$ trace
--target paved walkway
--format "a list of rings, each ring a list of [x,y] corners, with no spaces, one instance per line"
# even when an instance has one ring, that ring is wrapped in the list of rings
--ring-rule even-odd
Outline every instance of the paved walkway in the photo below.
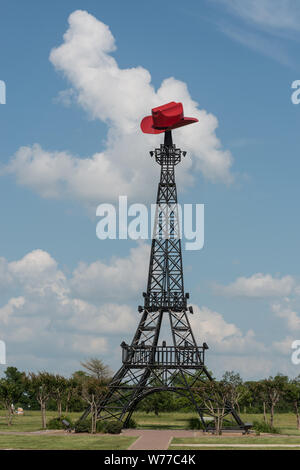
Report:
[[[129,450],[167,450],[171,444],[172,438],[188,438],[203,437],[203,433],[198,431],[186,430],[148,430],[128,429],[122,431],[122,435],[138,437],[136,441],[129,447]],[[188,444],[172,444],[172,446],[177,447],[211,448],[289,448],[296,448],[300,449],[300,443],[282,444],[277,443],[271,444],[263,444],[247,443],[247,436],[244,436],[245,440],[245,443],[234,444],[210,443],[196,444],[192,443]],[[229,433],[223,436],[228,437],[241,438],[241,434],[229,434]],[[272,435],[266,434],[265,437],[300,437],[298,436],[294,436]]]
[[[129,436],[139,436],[137,440],[129,447],[129,450],[167,450],[173,437],[182,438],[192,438],[197,437],[198,434],[197,431],[181,430],[142,430],[128,429],[122,431],[122,435]]]

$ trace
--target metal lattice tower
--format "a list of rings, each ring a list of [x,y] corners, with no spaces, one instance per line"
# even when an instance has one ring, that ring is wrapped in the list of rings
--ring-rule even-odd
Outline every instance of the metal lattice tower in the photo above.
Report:
[[[204,363],[205,351],[208,347],[204,342],[202,346],[197,346],[188,317],[192,312],[192,308],[187,306],[189,295],[184,290],[182,256],[175,176],[175,168],[185,154],[173,144],[171,132],[166,130],[164,144],[150,153],[161,167],[160,180],[158,187],[154,228],[152,242],[148,277],[147,292],[143,293],[144,305],[138,308],[141,318],[131,344],[122,343],[122,366],[110,382],[108,393],[98,406],[98,419],[118,419],[126,425],[138,403],[149,394],[164,391],[171,391],[188,398],[195,408],[205,428],[207,428],[205,417],[210,413],[202,406],[194,386],[198,381],[213,380]],[[164,342],[159,346],[159,338],[164,314],[168,316],[173,345],[167,346]],[[239,427],[243,428],[243,422],[232,408],[228,405],[228,415],[232,416]],[[85,418],[90,413],[88,409],[81,418]]]

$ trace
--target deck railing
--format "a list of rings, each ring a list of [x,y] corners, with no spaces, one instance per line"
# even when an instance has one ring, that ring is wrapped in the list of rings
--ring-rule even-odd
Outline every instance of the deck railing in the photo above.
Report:
[[[182,347],[166,346],[159,346],[155,347],[147,346],[137,346],[135,347],[122,343],[122,360],[124,364],[127,364],[143,366],[147,365],[162,366],[200,366],[204,364],[204,355],[205,347],[190,347],[186,346]]]

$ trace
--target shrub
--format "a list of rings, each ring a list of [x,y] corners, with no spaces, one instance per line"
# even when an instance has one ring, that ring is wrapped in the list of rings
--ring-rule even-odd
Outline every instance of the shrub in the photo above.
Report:
[[[66,428],[66,426],[61,422],[64,420],[68,421],[70,424],[71,429],[73,426],[72,422],[70,418],[66,416],[62,416],[60,417],[56,417],[51,419],[47,424],[47,428],[51,430],[67,429]]]
[[[109,421],[103,422],[103,429],[105,433],[114,434],[120,434],[120,433],[122,429],[123,425],[120,421],[116,421]]]
[[[274,427],[269,424],[264,422],[265,421],[254,421],[253,423],[253,427],[254,431],[261,433],[265,433],[280,434],[280,430],[278,428]]]
[[[75,425],[74,430],[75,428],[75,433],[90,433],[91,431],[91,421],[89,420],[80,420],[76,422]]]
[[[105,431],[105,422],[103,421],[97,421],[96,424],[96,432],[99,433],[104,433]]]
[[[137,422],[132,418],[130,418],[126,424],[125,422],[124,428],[129,429],[136,429],[137,427]]]
[[[230,421],[228,421],[224,419],[222,423],[222,428],[229,428],[229,429],[234,427],[237,425],[234,422]]]
[[[198,418],[193,417],[188,420],[188,429],[194,430],[198,430],[203,429],[203,425],[200,419]]]

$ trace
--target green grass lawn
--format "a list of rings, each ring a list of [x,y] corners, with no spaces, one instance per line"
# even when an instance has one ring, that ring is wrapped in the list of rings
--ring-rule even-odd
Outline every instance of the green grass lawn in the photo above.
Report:
[[[280,436],[276,437],[262,436],[241,436],[237,435],[236,437],[228,437],[224,436],[216,437],[213,436],[209,437],[185,438],[173,438],[172,445],[177,444],[241,444],[296,444],[300,445],[300,437],[291,437]]]
[[[135,439],[135,437],[102,435],[61,434],[51,435],[35,435],[31,434],[25,435],[0,435],[0,449],[103,449],[108,450],[127,449]],[[279,428],[281,433],[292,437],[280,436],[273,437],[259,436],[245,436],[227,437],[225,433],[222,437],[210,436],[202,436],[192,439],[173,439],[170,448],[174,450],[185,449],[200,450],[192,444],[210,443],[247,444],[257,443],[262,444],[284,444],[295,443],[300,444],[300,432],[296,428],[296,420],[294,414],[276,414],[274,425]],[[189,417],[196,417],[195,413],[162,413],[157,416],[153,413],[136,412],[133,416],[138,424],[139,429],[187,429]],[[14,416],[12,426],[8,427],[6,422],[4,410],[0,410],[0,432],[25,432],[41,430],[41,416],[39,411],[25,411],[24,416]],[[246,422],[263,421],[263,415],[249,415],[241,414],[242,419]],[[81,413],[69,413],[69,417],[75,422],[80,417]],[[47,411],[47,420],[57,416],[57,412]],[[180,446],[180,444],[189,444],[189,447]]]
[[[296,418],[295,414],[291,413],[283,413],[281,414],[275,414],[274,422],[274,426],[278,428],[282,434],[295,435],[300,435],[300,431],[296,428]],[[241,416],[244,422],[263,421],[263,414],[243,414],[242,412]]]
[[[38,411],[25,411],[23,415],[14,415],[13,420],[12,426],[7,426],[6,416],[4,410],[0,410],[0,431],[21,431],[21,432],[42,430],[41,417],[41,413]],[[74,423],[81,415],[81,413],[68,413],[68,415]],[[47,421],[57,416],[57,412],[51,411],[47,411]]]
[[[206,450],[213,451],[223,450],[227,451],[234,450],[232,451],[243,450],[264,450],[262,451],[269,450],[273,451],[276,450],[289,450],[287,451],[294,450],[299,451],[299,448],[293,448],[271,447],[251,447],[250,449],[246,447],[241,447],[237,448],[233,446],[234,447],[200,447],[186,446],[182,447],[178,446],[171,446],[167,449],[170,450],[183,450],[188,451],[188,450],[201,452]]]
[[[125,450],[135,441],[136,437],[119,436],[87,435],[75,435],[70,435],[0,435],[0,449],[12,449],[43,450]]]
[[[160,413],[158,417],[153,413],[148,414],[141,412],[137,412],[132,415],[137,422],[140,429],[187,429],[188,422],[189,418],[197,416],[192,412],[188,412],[184,413],[180,412],[164,413]],[[25,411],[23,416],[14,416],[12,426],[8,427],[6,422],[4,410],[0,410],[0,431],[20,431],[24,432],[41,430],[41,416],[39,411]],[[274,425],[279,428],[281,433],[291,435],[291,434],[300,436],[300,432],[296,428],[296,417],[293,413],[286,414],[276,414]],[[242,419],[246,422],[252,422],[256,420],[262,421],[264,417],[260,414],[241,414]],[[68,415],[74,423],[81,415],[80,411],[77,413],[69,413]],[[47,420],[57,416],[57,412],[53,411],[47,411]]]
[[[216,437],[183,438],[173,438],[169,450],[216,450],[249,450],[246,445],[249,444],[253,445],[258,444],[258,448],[252,447],[249,449],[253,450],[257,449],[264,450],[300,450],[300,448],[265,447],[260,447],[266,444],[270,444],[274,445],[279,444],[286,444],[290,445],[295,444],[300,445],[300,437],[292,437],[278,436],[274,437],[262,436],[241,436],[237,435],[236,437],[225,437],[227,436]],[[246,444],[245,447],[238,447],[240,448],[232,447],[199,447],[199,444],[219,444]],[[183,446],[179,445],[181,444],[186,444]],[[198,444],[198,446],[194,446],[194,444]]]
[[[188,422],[189,418],[197,416],[194,412],[181,413],[183,412],[162,413],[157,416],[153,413],[148,414],[140,412],[135,412],[133,415],[134,420],[138,423],[138,427],[141,429],[187,429]]]
[[[135,412],[133,416],[140,428],[155,429],[187,429],[187,426],[189,418],[198,416],[192,412],[183,413],[181,412],[169,413],[162,413],[157,416],[153,413],[145,414],[147,413]],[[297,430],[296,423],[296,418],[294,414],[290,413],[285,413],[283,414],[275,414],[274,426],[278,428],[282,434],[295,435],[300,435],[300,431]],[[244,422],[263,421],[263,414],[242,414],[240,415]]]

